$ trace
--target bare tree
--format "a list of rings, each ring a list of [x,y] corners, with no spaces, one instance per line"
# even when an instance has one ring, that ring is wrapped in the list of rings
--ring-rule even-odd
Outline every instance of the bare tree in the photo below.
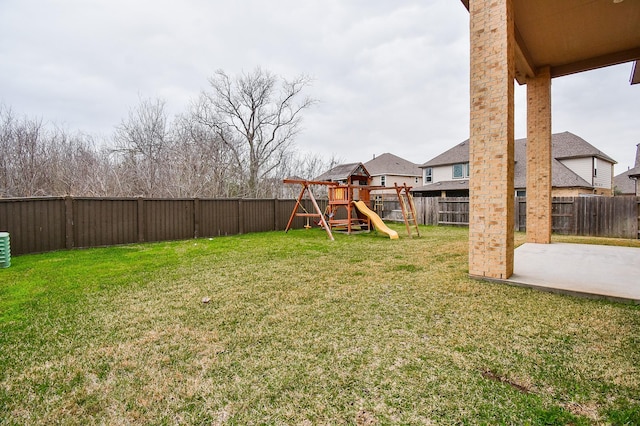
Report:
[[[178,196],[203,197],[224,197],[237,196],[231,190],[238,178],[231,160],[229,151],[214,131],[198,122],[194,114],[188,113],[178,117],[174,125],[174,143],[172,148],[176,161],[171,163],[171,194],[182,194]]]
[[[115,152],[122,154],[122,169],[124,173],[121,177],[126,180],[130,186],[131,195],[157,196],[161,195],[162,189],[160,188],[162,180],[161,176],[171,138],[167,122],[167,117],[165,109],[165,101],[160,99],[142,99],[139,105],[130,111],[127,119],[122,121],[116,129],[114,138],[116,147]]]
[[[50,159],[47,152],[47,136],[41,119],[30,119],[26,117],[19,119],[14,116],[10,109],[2,108],[0,112],[0,141],[3,159],[0,165],[2,169],[0,176],[4,184],[2,192],[5,196],[31,196],[48,195],[50,187],[50,177],[48,171],[50,164]]]
[[[13,189],[12,163],[10,155],[10,151],[12,150],[12,137],[13,115],[11,110],[0,104],[0,151],[3,155],[0,155],[0,197],[7,197],[12,195]]]
[[[96,149],[92,138],[81,133],[73,134],[63,129],[43,124],[42,119],[31,119],[27,117],[16,118],[10,109],[0,107],[0,148],[4,154],[0,158],[0,196],[11,197],[42,195],[96,195],[94,185],[107,164]]]
[[[50,194],[55,195],[94,196],[101,194],[96,184],[104,167],[101,163],[103,160],[100,156],[93,139],[88,135],[80,133],[72,134],[66,129],[56,128],[48,134],[47,149],[50,165],[49,173],[51,180]]]
[[[257,67],[252,73],[241,75],[233,79],[220,69],[209,81],[211,92],[203,91],[198,102],[195,106],[196,116],[200,123],[212,129],[229,150],[236,165],[246,176],[246,196],[259,197],[259,184],[262,179],[272,177],[271,173],[279,167],[285,159],[291,148],[296,135],[299,131],[303,111],[315,102],[311,97],[302,97],[302,91],[310,83],[310,79],[303,75],[290,81],[279,78]]]
[[[201,94],[190,110],[169,123],[164,101],[160,99],[142,99],[116,127],[112,146],[101,146],[91,136],[44,124],[42,119],[17,118],[11,110],[0,105],[0,168],[0,197],[13,197],[43,195],[180,197],[282,197],[282,179],[295,171],[316,169],[319,160],[303,160],[295,155],[293,144],[301,125],[302,112],[315,102],[301,93],[310,81],[305,75],[288,82],[258,68],[253,72],[233,79],[220,70],[210,80],[211,90]]]
[[[282,185],[282,179],[287,178],[296,179],[313,180],[318,176],[336,166],[337,164],[344,163],[344,160],[333,155],[327,160],[317,154],[305,153],[297,153],[290,156],[278,173],[281,178],[279,187],[275,192],[274,197],[285,198],[297,198],[300,188],[292,185]],[[314,195],[321,197],[327,196],[326,188],[314,188]]]

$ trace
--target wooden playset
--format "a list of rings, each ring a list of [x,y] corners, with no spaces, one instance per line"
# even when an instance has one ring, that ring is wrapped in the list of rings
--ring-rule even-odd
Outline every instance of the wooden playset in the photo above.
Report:
[[[365,168],[361,164],[340,182],[319,180],[313,181],[294,179],[285,179],[284,184],[301,184],[301,190],[287,225],[285,232],[289,230],[295,217],[305,217],[309,228],[309,219],[314,218],[314,223],[324,228],[329,238],[333,240],[332,230],[345,232],[349,234],[360,231],[370,231],[372,226],[378,231],[388,235],[390,239],[398,239],[397,232],[388,228],[379,216],[371,208],[371,192],[386,190],[390,187],[380,186],[370,186],[371,178]],[[413,198],[407,185],[400,186],[394,185],[408,234],[410,237],[412,226],[419,237],[419,232]],[[311,186],[325,186],[328,194],[328,203],[324,212],[320,208],[311,190]],[[305,208],[303,202],[305,195],[311,200],[314,211],[310,212]]]

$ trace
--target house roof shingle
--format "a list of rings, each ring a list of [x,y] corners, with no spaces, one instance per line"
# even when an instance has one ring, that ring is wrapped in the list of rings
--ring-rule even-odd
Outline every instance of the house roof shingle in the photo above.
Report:
[[[562,187],[583,188],[592,188],[591,184],[560,162],[559,159],[590,157],[596,157],[616,164],[614,160],[581,138],[569,132],[564,132],[552,135],[552,186],[558,188]],[[469,161],[469,141],[468,139],[425,163],[421,167],[428,167],[443,166],[460,163],[465,163]],[[514,147],[514,187],[517,189],[526,187],[526,138],[515,140]],[[415,188],[414,191],[447,190],[469,188],[460,186],[455,180],[430,184],[419,188]]]
[[[440,166],[459,163],[462,162],[469,162],[469,139],[466,140],[428,161],[420,166],[421,168],[427,167]]]
[[[616,189],[616,193],[624,195],[636,195],[636,183],[632,177],[640,178],[640,167],[635,167],[624,172],[614,177],[614,185]]]
[[[422,172],[417,164],[416,164],[390,153],[384,153],[365,163],[363,163],[372,176],[384,175],[413,176],[422,177]]]
[[[634,168],[628,170],[614,177],[614,186],[616,187],[616,191],[622,194],[629,194],[636,195],[636,182],[632,179],[640,179],[640,142],[637,146]]]
[[[554,157],[551,164],[552,182],[553,187],[590,188],[594,186],[588,182],[559,161],[558,159]],[[514,145],[514,158],[515,162],[514,169],[514,188],[526,188],[526,167],[527,163],[526,156],[526,139],[518,139]],[[552,138],[552,143],[556,142]]]
[[[552,135],[552,157],[559,160],[563,159],[587,157],[596,157],[610,162],[616,164],[617,162],[575,134],[568,132],[557,133]],[[420,166],[422,168],[427,167],[440,166],[465,162],[469,162],[469,138],[454,147],[437,156]],[[517,150],[518,144],[526,144],[526,138],[515,140],[515,146]]]
[[[424,186],[418,187],[411,189],[411,192],[443,191],[464,190],[469,190],[469,183],[468,179],[458,179],[460,180],[441,181],[429,184]]]
[[[576,135],[565,131],[565,132],[554,134],[552,136],[552,157],[559,160],[562,159],[589,157],[595,157],[616,164],[617,162],[613,159],[587,142],[583,139]]]
[[[369,175],[370,175],[366,167],[361,163],[349,163],[338,165],[326,172],[313,179],[319,181],[340,181],[347,180],[351,176],[357,171],[359,167],[363,167],[364,171]]]

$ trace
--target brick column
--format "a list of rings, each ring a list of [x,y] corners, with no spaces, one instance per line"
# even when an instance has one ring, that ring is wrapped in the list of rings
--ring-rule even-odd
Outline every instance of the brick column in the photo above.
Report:
[[[527,206],[527,242],[534,243],[549,244],[551,240],[552,222],[552,184],[551,169],[552,159],[551,136],[551,80],[549,67],[544,67],[535,78],[527,79],[527,146],[526,150],[527,162],[526,190]]]
[[[515,72],[514,51],[514,30],[512,0],[470,0],[471,85],[470,150],[470,218],[469,241],[469,272],[471,276],[505,279],[513,274],[514,228],[514,81]]]

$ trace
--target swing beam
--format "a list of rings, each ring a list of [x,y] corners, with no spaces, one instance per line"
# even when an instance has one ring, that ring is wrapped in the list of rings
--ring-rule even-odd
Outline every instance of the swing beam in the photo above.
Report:
[[[297,199],[286,227],[285,232],[288,232],[292,224],[295,217],[318,217],[329,238],[333,241],[334,239],[330,228],[326,221],[322,212],[311,190],[310,185],[336,186],[338,183],[322,181],[313,181],[290,179],[285,179],[283,183],[292,184],[299,184],[302,186],[301,191]],[[314,207],[316,213],[309,213],[301,203],[305,193],[308,193]],[[298,212],[298,207],[302,207],[304,213]]]

